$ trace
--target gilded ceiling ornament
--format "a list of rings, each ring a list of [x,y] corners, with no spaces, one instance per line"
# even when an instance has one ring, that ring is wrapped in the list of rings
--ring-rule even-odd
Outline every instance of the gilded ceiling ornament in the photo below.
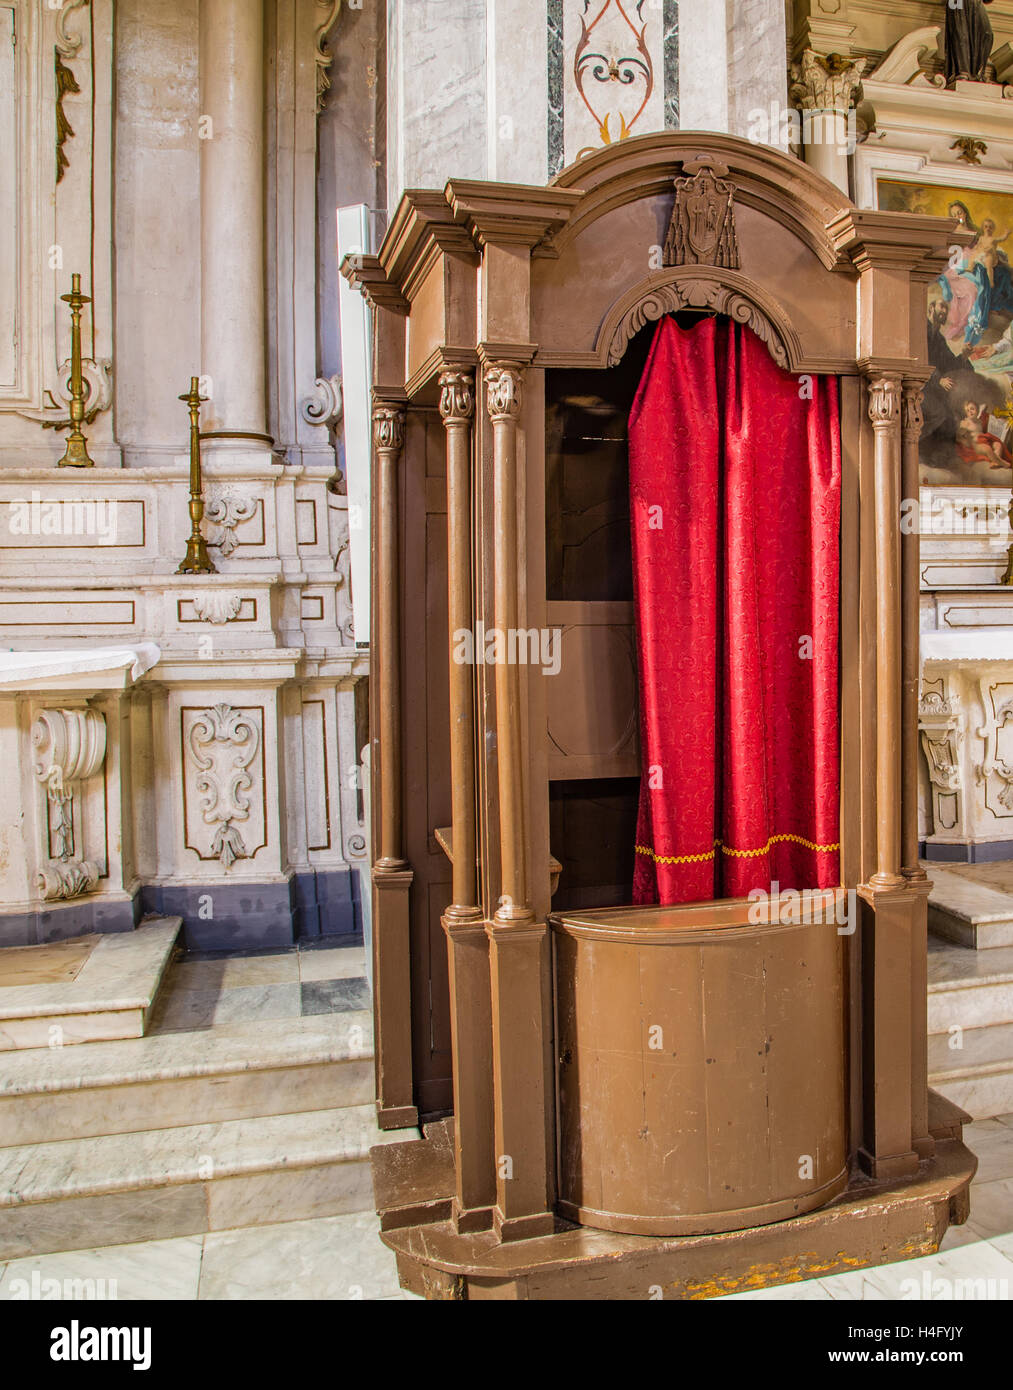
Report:
[[[72,70],[62,62],[59,47],[54,52],[56,87],[56,106],[55,110],[56,132],[56,184],[60,183],[70,163],[64,149],[67,140],[74,137],[75,133],[64,111],[63,102],[66,94],[80,94],[80,86]]]
[[[683,164],[685,177],[675,179],[676,198],[663,255],[664,266],[701,265],[738,269],[739,257],[733,209],[734,186],[725,180],[730,170],[709,157],[702,155]]]
[[[981,165],[981,156],[987,153],[987,143],[972,136],[961,136],[956,139],[950,147],[951,150],[960,150],[959,159],[972,165]]]

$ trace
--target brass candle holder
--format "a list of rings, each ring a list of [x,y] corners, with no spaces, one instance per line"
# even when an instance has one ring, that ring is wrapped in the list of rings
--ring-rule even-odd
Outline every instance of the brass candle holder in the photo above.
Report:
[[[187,543],[186,554],[176,572],[182,574],[217,573],[216,567],[209,557],[206,541],[200,529],[205,509],[200,449],[200,407],[203,400],[199,392],[199,377],[192,377],[190,391],[178,398],[188,405],[190,417],[190,488],[189,511],[191,522],[191,533]]]
[[[65,452],[58,465],[62,467],[95,467],[88,453],[86,440],[81,428],[86,416],[86,400],[85,387],[82,370],[81,333],[81,314],[83,306],[92,302],[90,298],[81,294],[81,276],[75,273],[72,277],[72,293],[61,296],[62,301],[70,305],[72,320],[72,342],[69,416],[70,429]]]

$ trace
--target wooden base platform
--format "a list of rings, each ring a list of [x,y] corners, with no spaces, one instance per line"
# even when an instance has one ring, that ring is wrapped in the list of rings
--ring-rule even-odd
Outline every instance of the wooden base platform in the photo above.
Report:
[[[933,1095],[931,1112],[936,1154],[922,1161],[917,1174],[900,1181],[874,1180],[856,1172],[844,1193],[823,1208],[797,1218],[736,1232],[676,1238],[622,1235],[558,1221],[555,1233],[534,1239],[500,1244],[492,1233],[459,1234],[448,1218],[453,1187],[452,1120],[428,1126],[423,1141],[372,1150],[374,1185],[385,1243],[395,1252],[402,1286],[429,1299],[523,1299],[576,1300],[701,1299],[828,1275],[934,1253],[950,1224],[962,1224],[969,1214],[969,1186],[978,1162],[960,1140],[962,1112]]]

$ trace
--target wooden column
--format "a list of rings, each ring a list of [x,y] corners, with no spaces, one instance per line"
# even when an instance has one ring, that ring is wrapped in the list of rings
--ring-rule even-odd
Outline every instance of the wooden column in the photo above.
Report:
[[[400,403],[376,400],[373,407],[373,429],[377,523],[376,663],[370,691],[377,702],[379,789],[378,839],[372,873],[374,890],[374,935],[375,1055],[378,1120],[382,1128],[398,1128],[418,1123],[413,1094],[411,1021],[410,930],[409,901],[412,874],[403,856],[401,792],[399,465],[404,443],[405,409]]]
[[[535,921],[527,880],[527,828],[524,802],[521,668],[507,658],[496,664],[495,678],[501,886],[497,910],[488,926],[491,972],[496,1184],[494,1227],[503,1241],[550,1233],[555,1223],[550,1208],[549,1144],[545,1067],[548,948],[546,925]],[[486,364],[487,407],[494,433],[494,624],[508,653],[518,624],[517,440],[523,373],[519,364],[500,361]]]
[[[902,872],[911,887],[920,890],[912,918],[911,938],[912,1114],[912,1143],[920,1157],[932,1156],[936,1147],[929,1131],[927,1037],[927,905],[931,885],[918,856],[920,646],[920,528],[914,525],[901,536],[902,602]],[[914,503],[914,516],[919,516],[920,479],[919,450],[923,421],[922,406],[923,380],[914,378],[903,378],[901,491],[905,502]]]
[[[900,518],[900,423],[901,383],[897,377],[876,374],[869,380],[869,411],[875,435],[876,603],[877,655],[876,666],[877,867],[869,882],[877,890],[902,888],[906,881],[901,873],[901,754],[902,722]]]
[[[473,631],[471,485],[474,378],[471,372],[447,370],[440,374],[440,411],[446,430],[447,490],[450,744],[452,811],[453,898],[441,921],[447,936],[452,1035],[456,1187],[452,1217],[459,1232],[487,1229],[492,1223],[496,1195],[495,1182],[491,1050],[491,1012],[489,954],[484,915],[477,901],[474,679],[473,665],[459,659],[458,634]]]
[[[919,1157],[912,1146],[913,1044],[917,1029],[913,1018],[911,972],[917,948],[915,923],[920,893],[901,872],[902,840],[902,601],[900,536],[901,428],[901,380],[895,375],[873,371],[868,377],[869,413],[874,433],[874,494],[876,586],[876,871],[861,891],[866,906],[863,912],[863,1141],[859,1152],[863,1167],[875,1177],[892,1178],[915,1171]]]

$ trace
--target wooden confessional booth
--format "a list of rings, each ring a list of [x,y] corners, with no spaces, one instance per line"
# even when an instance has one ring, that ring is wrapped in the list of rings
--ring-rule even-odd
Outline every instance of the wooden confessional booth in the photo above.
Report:
[[[918,539],[901,528],[901,496],[915,497],[928,283],[942,270],[955,232],[945,219],[862,211],[800,161],[732,137],[678,132],[632,138],[585,157],[544,188],[466,181],[404,194],[379,253],[342,266],[374,308],[373,614],[371,682],[375,1040],[379,1124],[391,1130],[422,1123],[424,1138],[374,1149],[374,1186],[384,1232],[406,1287],[439,1298],[701,1298],[934,1251],[950,1222],[964,1221],[975,1160],[961,1143],[961,1113],[928,1091],[926,1075],[926,879],[917,857]],[[752,416],[751,494],[724,498],[723,531],[700,522],[727,485],[723,469],[687,483],[663,552],[653,551],[642,512],[645,456],[662,488],[706,456],[687,432],[700,408],[686,381],[711,352],[712,412],[738,412],[731,357],[745,396],[763,376],[779,399],[820,400],[834,442],[830,490],[817,507],[832,544],[777,571],[771,628],[790,607],[791,573],[804,570],[833,606],[820,619],[833,685],[813,739],[794,714],[767,729],[785,817],[757,848],[728,848],[700,771],[700,748],[764,724],[766,706],[732,690],[744,648],[772,645],[762,612],[745,638],[721,636],[743,594],[758,593],[809,523],[778,497],[811,470],[805,450],[773,482],[763,460],[782,424]],[[698,690],[700,661],[685,622],[689,566],[734,563],[732,589],[717,587],[718,687]],[[798,882],[761,917],[732,868],[754,856],[763,888],[783,863],[774,843],[821,854],[820,882]],[[812,844],[783,784],[812,810],[804,762],[829,727],[832,806]],[[670,736],[665,801],[654,803],[653,844],[644,845],[645,742]],[[644,429],[644,386],[668,350],[672,372]],[[650,613],[657,665],[638,667],[637,622]],[[680,843],[680,818],[697,816],[707,838],[697,854]],[[704,865],[671,897],[660,866]],[[761,795],[747,759],[741,774],[747,813]],[[836,908],[851,889],[855,908],[843,928]]]

